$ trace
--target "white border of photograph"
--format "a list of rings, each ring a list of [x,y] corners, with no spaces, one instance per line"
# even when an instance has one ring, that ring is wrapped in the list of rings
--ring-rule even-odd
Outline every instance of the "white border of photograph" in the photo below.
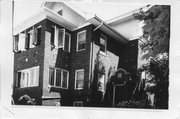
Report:
[[[1,8],[0,20],[1,24],[0,26],[1,30],[0,32],[1,40],[0,46],[1,50],[0,57],[1,58],[0,65],[1,70],[0,71],[1,87],[0,85],[1,91],[0,95],[1,107],[1,114],[2,118],[13,118],[21,119],[30,118],[41,119],[39,118],[56,119],[68,118],[79,119],[101,119],[122,118],[129,119],[133,118],[142,119],[157,119],[161,118],[166,119],[180,119],[180,75],[179,71],[180,63],[180,39],[179,41],[180,35],[179,29],[180,23],[180,19],[179,21],[180,15],[179,13],[180,9],[180,0],[136,0],[136,2],[143,3],[166,4],[171,5],[171,30],[170,35],[171,33],[170,40],[170,68],[169,83],[170,81],[169,90],[169,110],[162,110],[140,109],[133,109],[111,108],[92,108],[82,107],[78,108],[72,107],[57,107],[35,106],[17,106],[11,105],[12,86],[13,72],[13,61],[14,55],[12,51],[12,0],[3,0],[0,2]],[[120,2],[127,2],[136,3],[132,0],[103,0],[106,2],[117,2],[117,4]],[[85,2],[92,2],[92,0],[85,0]],[[99,1],[95,0],[93,1]]]

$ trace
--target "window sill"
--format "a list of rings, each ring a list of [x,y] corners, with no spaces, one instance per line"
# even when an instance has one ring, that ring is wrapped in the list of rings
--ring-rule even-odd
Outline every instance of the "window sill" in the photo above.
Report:
[[[20,87],[14,87],[17,88],[22,88],[20,89],[25,88],[29,88],[38,87],[38,85],[34,85],[30,86]]]
[[[107,55],[107,53],[102,51],[100,51],[100,54],[106,57]]]
[[[73,90],[83,90],[83,88],[76,88]]]
[[[56,86],[48,85],[48,88],[55,88],[62,89],[66,89],[67,90],[69,88],[65,88],[58,86]]]
[[[85,51],[87,49],[82,49],[80,50],[76,50],[76,52]]]

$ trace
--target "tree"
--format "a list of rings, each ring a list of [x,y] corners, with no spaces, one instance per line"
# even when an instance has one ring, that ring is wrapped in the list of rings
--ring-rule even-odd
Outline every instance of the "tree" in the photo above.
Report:
[[[140,46],[143,52],[148,52],[145,58],[147,59],[150,57],[155,57],[160,54],[167,53],[169,53],[169,47],[170,29],[170,6],[164,5],[158,5],[152,6],[148,5],[147,7],[151,7],[146,11],[143,11],[143,9],[140,9],[140,12],[135,14],[134,15],[135,18],[139,20],[144,22],[144,26],[142,28],[143,34],[141,38],[143,38],[144,43]]]
[[[145,11],[141,8],[139,13],[134,14],[135,19],[137,19],[144,22],[144,26],[142,28],[143,34],[141,37],[141,41],[143,42],[140,46],[142,52],[147,53],[141,58],[144,59],[152,59],[146,64],[145,64],[143,68],[150,73],[150,74],[155,76],[155,77],[152,81],[152,82],[156,82],[156,88],[155,86],[156,92],[157,101],[156,106],[158,108],[167,108],[168,106],[168,84],[169,60],[169,49],[170,29],[170,6],[164,5],[156,5],[152,6],[148,5],[148,9],[149,10]]]

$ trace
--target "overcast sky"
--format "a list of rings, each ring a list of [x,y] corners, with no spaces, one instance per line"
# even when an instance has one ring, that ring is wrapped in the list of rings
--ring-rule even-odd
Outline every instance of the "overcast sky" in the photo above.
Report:
[[[146,4],[131,3],[113,2],[112,3],[108,2],[74,2],[70,2],[75,6],[81,10],[88,13],[92,13],[97,15],[99,17],[104,20],[104,21],[120,15],[128,12],[139,8],[145,5]],[[23,22],[23,21],[29,17],[34,13],[39,10],[42,4],[42,2],[38,1],[15,1],[14,14],[14,26],[16,26]]]

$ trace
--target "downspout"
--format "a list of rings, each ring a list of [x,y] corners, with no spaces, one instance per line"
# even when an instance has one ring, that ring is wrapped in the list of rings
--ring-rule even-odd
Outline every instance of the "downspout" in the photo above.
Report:
[[[103,21],[101,21],[100,25],[99,25],[92,31],[95,31],[100,28],[103,24]]]
[[[118,32],[109,27],[105,22],[95,15],[95,17],[94,18],[100,22],[104,22],[101,24],[104,25],[109,29],[122,38],[128,41],[130,41],[128,39],[123,36],[119,34],[118,33]]]

